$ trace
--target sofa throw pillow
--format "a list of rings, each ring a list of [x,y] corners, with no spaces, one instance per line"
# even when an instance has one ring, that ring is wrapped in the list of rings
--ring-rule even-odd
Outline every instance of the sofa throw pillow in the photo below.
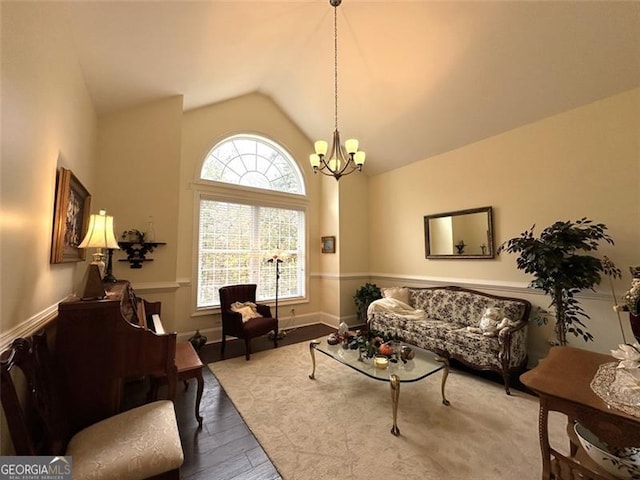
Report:
[[[263,317],[257,310],[256,304],[252,302],[234,302],[231,306],[231,310],[241,314],[243,323],[247,322],[250,319],[254,318]]]
[[[382,288],[382,294],[384,298],[390,298],[398,300],[408,305],[409,305],[409,289],[405,287],[392,287],[388,288]]]

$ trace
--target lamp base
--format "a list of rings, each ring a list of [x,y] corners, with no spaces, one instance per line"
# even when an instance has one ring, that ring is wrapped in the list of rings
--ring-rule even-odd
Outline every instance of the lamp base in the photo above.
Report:
[[[283,330],[279,330],[275,336],[275,339],[280,340],[284,339],[286,336],[286,332]],[[272,340],[274,339],[274,335],[273,332],[269,332],[268,337],[271,341]]]
[[[115,249],[109,248],[107,252],[107,257],[106,274],[103,278],[103,282],[110,283],[115,283],[118,281],[116,277],[112,274],[113,265],[112,261],[113,251]]]
[[[103,279],[103,282],[106,283],[115,283],[118,281],[116,277],[109,273],[107,273]]]
[[[102,299],[106,297],[106,293],[103,284],[99,266],[95,263],[91,263],[88,268],[84,292],[81,300],[89,300]]]

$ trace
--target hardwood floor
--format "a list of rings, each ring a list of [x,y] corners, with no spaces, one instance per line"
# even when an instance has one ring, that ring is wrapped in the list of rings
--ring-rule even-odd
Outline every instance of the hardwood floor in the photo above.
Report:
[[[213,374],[205,366],[203,373],[205,382],[200,412],[203,417],[203,428],[199,429],[194,413],[196,382],[191,379],[186,392],[180,382],[177,387],[175,403],[179,429],[185,458],[181,471],[182,480],[275,480],[281,477],[241,417]],[[319,324],[288,330],[286,337],[279,341],[279,347],[309,340],[332,333],[336,329]],[[128,407],[144,402],[147,387],[142,382],[128,385],[125,391],[125,401]],[[205,365],[220,360],[220,343],[212,343],[204,346],[198,353]],[[244,355],[244,342],[237,340],[227,341],[226,359]],[[266,336],[252,340],[252,352],[273,349],[273,343]]]

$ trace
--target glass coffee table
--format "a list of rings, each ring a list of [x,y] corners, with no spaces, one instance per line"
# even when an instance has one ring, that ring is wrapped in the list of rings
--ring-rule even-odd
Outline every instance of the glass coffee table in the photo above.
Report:
[[[418,381],[443,369],[441,386],[442,404],[449,406],[449,402],[445,396],[445,386],[449,371],[449,363],[447,359],[436,354],[414,346],[409,346],[416,355],[410,360],[403,361],[399,358],[396,362],[389,360],[384,368],[384,360],[379,360],[380,365],[376,367],[376,358],[364,359],[358,350],[346,349],[340,344],[336,345],[329,345],[326,336],[310,342],[310,352],[312,363],[312,371],[308,378],[315,379],[316,361],[315,352],[318,351],[339,362],[373,379],[390,383],[392,403],[393,425],[391,431],[393,435],[398,436],[400,432],[397,423],[397,413],[401,383]]]

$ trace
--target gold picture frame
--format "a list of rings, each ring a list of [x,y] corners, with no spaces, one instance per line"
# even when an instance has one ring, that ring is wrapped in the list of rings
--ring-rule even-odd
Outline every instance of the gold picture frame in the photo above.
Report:
[[[321,237],[322,251],[322,253],[335,253],[336,251],[336,237],[334,236],[324,236],[326,237]]]
[[[85,260],[85,250],[78,248],[86,232],[90,215],[90,208],[91,196],[88,191],[70,170],[62,167],[58,171],[56,177],[56,189],[53,222],[52,242],[50,263],[57,263],[76,262]]]

